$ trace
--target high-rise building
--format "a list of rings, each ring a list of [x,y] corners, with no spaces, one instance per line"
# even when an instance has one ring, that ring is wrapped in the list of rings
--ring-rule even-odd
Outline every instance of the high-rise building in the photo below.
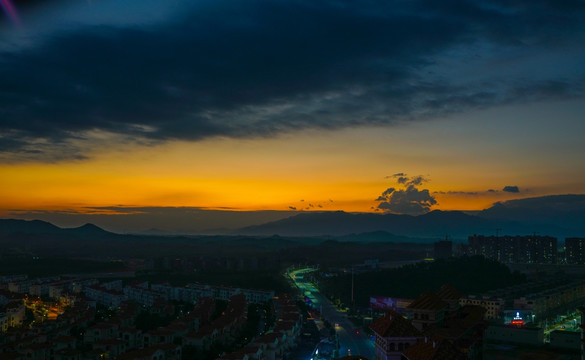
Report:
[[[479,255],[505,263],[549,264],[557,264],[557,239],[549,236],[493,236],[473,235],[468,238],[469,249],[469,253],[473,255]]]
[[[565,256],[567,264],[585,264],[585,238],[565,238]]]

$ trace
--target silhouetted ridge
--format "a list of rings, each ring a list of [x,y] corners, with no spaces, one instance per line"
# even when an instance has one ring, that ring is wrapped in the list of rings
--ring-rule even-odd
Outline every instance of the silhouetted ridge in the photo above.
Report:
[[[280,220],[260,225],[243,228],[236,232],[240,234],[255,235],[267,235],[278,234],[282,236],[347,236],[351,234],[369,233],[383,231],[399,236],[431,238],[442,238],[447,235],[455,238],[464,239],[473,234],[494,234],[496,229],[503,229],[507,234],[514,235],[529,234],[535,231],[556,236],[562,236],[567,233],[569,229],[556,225],[558,223],[545,221],[535,222],[521,221],[510,218],[488,218],[477,215],[472,215],[459,211],[444,211],[436,210],[419,216],[387,214],[359,213],[355,214],[338,211],[334,212],[312,212],[302,213]]]
[[[5,219],[0,219],[0,233],[7,234],[18,233],[41,234],[52,234],[59,233],[62,229],[48,222],[43,221],[39,220],[31,220]]]
[[[377,232],[381,231],[403,236],[442,236],[455,233],[467,236],[469,232],[491,229],[489,221],[457,211],[451,212],[437,210],[424,215],[417,216],[390,214],[382,214],[360,213],[355,214],[338,211],[334,212],[319,212],[303,213],[281,220],[261,225],[243,228],[239,232],[245,234],[265,235],[270,234],[305,236],[327,235],[340,236],[351,234]]]
[[[68,236],[97,237],[116,236],[118,235],[102,229],[96,225],[88,223],[79,227],[66,229],[58,227],[48,222],[38,220],[26,221],[28,220],[6,219],[0,219],[0,234],[5,235],[16,234],[20,233],[23,234],[35,235]]]
[[[74,228],[64,229],[69,232],[74,233],[80,235],[104,235],[113,234],[95,225],[90,223],[86,223],[86,224],[76,228]]]
[[[555,195],[512,200],[496,203],[491,207],[477,213],[477,216],[494,221],[505,219],[509,221],[521,222],[529,226],[535,228],[527,233],[538,231],[542,234],[546,233],[546,229],[542,230],[542,226],[555,227],[563,229],[562,234],[566,236],[582,236],[585,230],[585,195],[577,194],[568,194],[566,195]]]

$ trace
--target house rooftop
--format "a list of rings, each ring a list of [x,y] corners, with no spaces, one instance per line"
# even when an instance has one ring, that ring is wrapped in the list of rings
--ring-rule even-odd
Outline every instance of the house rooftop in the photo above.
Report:
[[[422,335],[412,324],[412,323],[401,314],[390,309],[384,316],[377,319],[370,324],[370,328],[377,334],[382,337],[418,337]]]
[[[417,310],[440,310],[444,308],[448,307],[448,304],[440,298],[433,292],[425,292],[418,298],[410,304],[407,308],[412,310],[416,309]]]
[[[444,299],[453,300],[459,300],[463,295],[462,293],[458,291],[455,287],[450,284],[449,284],[442,285],[436,293],[436,295],[441,299],[446,300]]]

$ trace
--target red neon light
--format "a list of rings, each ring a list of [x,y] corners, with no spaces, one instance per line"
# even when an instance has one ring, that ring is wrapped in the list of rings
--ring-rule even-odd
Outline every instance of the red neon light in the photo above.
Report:
[[[524,323],[524,321],[522,320],[513,320],[512,319],[511,324],[516,325],[523,325]]]

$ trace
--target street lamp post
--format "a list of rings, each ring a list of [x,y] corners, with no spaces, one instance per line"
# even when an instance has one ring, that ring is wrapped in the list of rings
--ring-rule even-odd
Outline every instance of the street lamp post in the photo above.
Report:
[[[351,286],[351,299],[352,305],[353,307],[354,299],[354,268],[352,265],[352,276],[351,281],[352,279]]]

